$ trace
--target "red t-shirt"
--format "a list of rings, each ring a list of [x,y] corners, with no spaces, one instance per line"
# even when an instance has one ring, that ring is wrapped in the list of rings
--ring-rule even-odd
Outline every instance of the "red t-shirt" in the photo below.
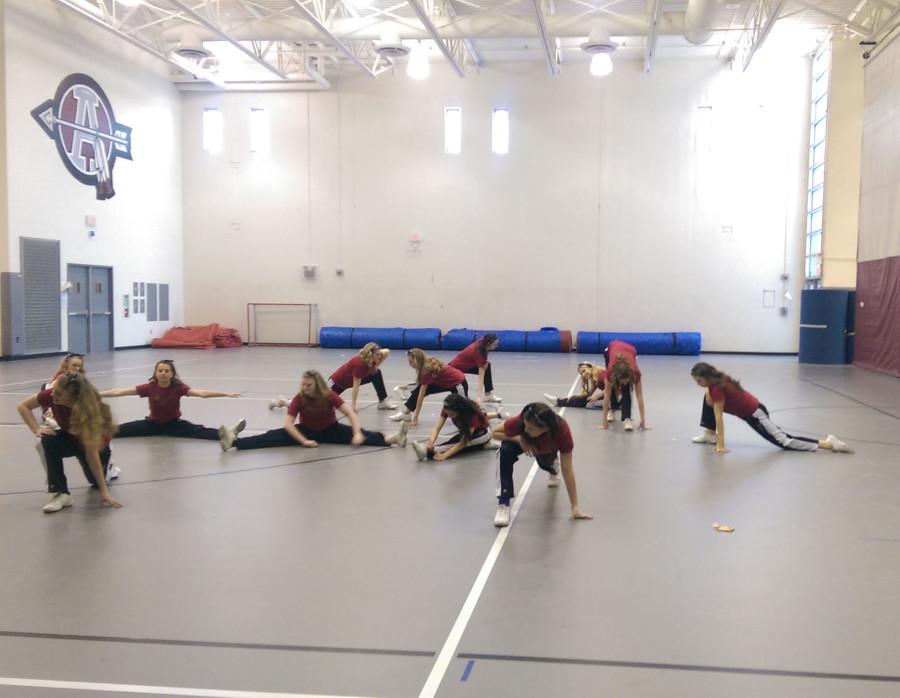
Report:
[[[713,402],[717,402],[724,401],[724,412],[743,418],[751,416],[759,407],[759,400],[754,396],[745,390],[729,385],[727,386],[710,386],[709,389]]]
[[[637,354],[636,348],[631,345],[620,340],[613,340],[609,345],[609,360],[607,370],[611,369],[616,359],[619,355],[623,355],[635,374],[635,384],[641,381],[641,373],[638,367],[636,358]]]
[[[548,432],[534,440],[526,434],[521,423],[521,416],[517,416],[504,421],[504,432],[507,437],[522,436],[533,445],[534,452],[541,455],[559,452],[563,454],[573,452],[574,444],[569,426],[564,419],[559,418],[560,423],[555,439],[551,438]]]
[[[334,371],[330,378],[334,387],[335,392],[339,393],[351,387],[355,379],[362,380],[379,369],[376,368],[370,368],[360,356],[356,355],[342,365]]]
[[[479,346],[480,340],[477,340],[461,351],[447,364],[464,372],[473,368],[479,368],[485,366],[488,362],[488,357],[480,351]]]
[[[334,392],[330,390],[327,401],[323,402],[316,401],[298,394],[294,396],[288,408],[288,414],[295,418],[296,423],[304,425],[308,429],[314,431],[322,431],[337,421],[335,410],[343,405],[344,401]]]
[[[471,415],[469,419],[469,431],[473,434],[488,427],[489,421],[487,417],[481,410]],[[459,414],[450,419],[457,428],[462,431],[464,423]],[[441,411],[441,417],[448,418],[447,412],[443,408]]]
[[[444,365],[436,374],[427,370],[423,370],[420,377],[420,381],[421,385],[425,386],[433,384],[441,388],[453,388],[462,383],[465,377],[461,370],[449,365]]]
[[[53,389],[47,389],[38,393],[37,397],[39,405],[43,410],[52,409],[54,419],[57,423],[63,432],[70,433],[71,407],[55,403],[52,396]],[[104,447],[109,445],[110,435],[104,435]]]
[[[149,398],[150,415],[147,419],[158,424],[166,424],[181,417],[180,404],[180,399],[189,392],[190,387],[184,383],[172,384],[164,388],[154,381],[134,387],[139,397]]]

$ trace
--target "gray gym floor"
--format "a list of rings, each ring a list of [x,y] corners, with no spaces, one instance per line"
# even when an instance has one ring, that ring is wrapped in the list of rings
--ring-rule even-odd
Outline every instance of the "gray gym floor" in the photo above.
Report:
[[[215,442],[153,438],[113,440],[113,457],[123,474],[112,489],[123,509],[101,509],[73,459],[66,462],[76,506],[51,516],[40,513],[46,497],[33,437],[20,422],[14,406],[54,372],[57,357],[0,363],[3,468],[0,473],[0,696],[253,695],[410,696],[898,696],[900,680],[900,381],[849,366],[800,366],[795,357],[703,356],[742,381],[789,431],[822,436],[833,432],[857,449],[855,454],[781,452],[734,418],[726,417],[727,455],[694,444],[702,394],[688,374],[695,357],[641,357],[649,432],[597,431],[598,411],[566,409],[575,439],[575,468],[582,508],[596,515],[594,521],[571,522],[565,488],[547,489],[545,472],[538,471],[523,497],[522,489],[532,464],[523,457],[516,466],[518,511],[510,529],[494,528],[495,451],[459,457],[444,463],[419,463],[411,450],[326,446],[222,453]],[[267,410],[270,397],[293,394],[303,369],[316,367],[326,375],[352,354],[350,350],[246,348],[214,351],[135,350],[88,356],[87,373],[100,389],[145,383],[156,359],[173,357],[184,381],[195,387],[243,392],[242,399],[184,399],[184,418],[213,427],[247,417],[249,432],[280,426],[284,413]],[[545,392],[566,394],[582,355],[494,354],[495,389],[513,413]],[[360,419],[364,427],[392,431],[397,425],[373,408],[374,390],[362,387]],[[122,398],[109,401],[119,422],[146,415],[146,400]],[[401,351],[383,369],[389,386],[412,379]],[[441,396],[429,398],[415,434],[424,439],[434,423]],[[736,527],[730,535],[712,530],[713,521]]]

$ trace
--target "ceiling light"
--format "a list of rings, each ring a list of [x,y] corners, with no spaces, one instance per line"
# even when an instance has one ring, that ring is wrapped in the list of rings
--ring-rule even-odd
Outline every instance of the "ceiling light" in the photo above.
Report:
[[[414,80],[423,80],[429,77],[430,73],[430,65],[428,61],[427,52],[421,45],[417,45],[411,51],[407,65],[407,75]]]
[[[410,49],[404,45],[396,33],[391,32],[382,34],[380,41],[374,43],[374,48],[375,52],[385,58],[392,59],[403,57],[409,54]]]
[[[591,33],[587,41],[579,45],[582,50],[592,56],[590,67],[590,74],[597,76],[605,76],[610,74],[613,70],[613,64],[610,56],[619,46],[611,41],[608,32],[601,28],[595,28]]]
[[[592,58],[590,64],[590,74],[598,77],[607,76],[613,72],[613,64],[610,55],[607,53],[597,53]]]

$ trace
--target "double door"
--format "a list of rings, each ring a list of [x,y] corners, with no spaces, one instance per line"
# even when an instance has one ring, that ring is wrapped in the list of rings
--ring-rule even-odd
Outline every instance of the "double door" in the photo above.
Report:
[[[68,290],[68,346],[70,352],[82,354],[112,350],[113,334],[112,295],[112,267],[68,264],[67,280],[71,284]]]

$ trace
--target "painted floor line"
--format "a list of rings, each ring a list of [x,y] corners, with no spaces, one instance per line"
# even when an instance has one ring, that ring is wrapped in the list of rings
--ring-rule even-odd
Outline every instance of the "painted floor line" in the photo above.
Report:
[[[463,635],[494,566],[514,524],[518,513],[522,506],[538,469],[537,460],[535,459],[518,494],[515,498],[511,511],[510,525],[500,529],[490,550],[473,584],[432,668],[420,693],[418,698],[434,698],[449,668]],[[580,381],[580,377],[575,379],[568,393],[570,397]],[[560,417],[566,411],[563,407],[559,412]]]

